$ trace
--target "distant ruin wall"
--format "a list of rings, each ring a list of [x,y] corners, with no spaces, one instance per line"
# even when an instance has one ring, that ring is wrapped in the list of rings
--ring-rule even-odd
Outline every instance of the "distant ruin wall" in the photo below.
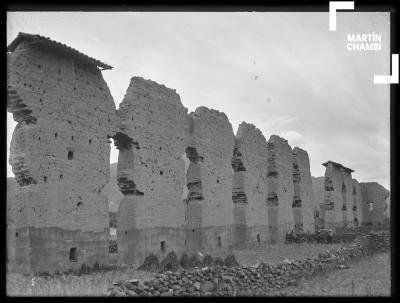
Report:
[[[389,197],[389,191],[381,185],[376,182],[368,182],[364,183],[359,183],[361,188],[362,204],[363,223],[369,225],[378,226],[382,225],[384,221],[387,217],[385,214],[387,207],[386,199]]]
[[[326,228],[333,229],[337,227],[352,227],[354,222],[352,206],[353,200],[353,182],[350,174],[343,169],[335,166],[331,162],[327,166],[325,174],[325,197],[324,206],[324,223]]]
[[[313,232],[315,226],[322,223],[328,228],[363,223],[378,225],[384,220],[388,191],[376,183],[357,183],[348,171],[328,165],[324,178],[311,178],[308,152],[296,147],[292,149],[286,140],[273,134],[267,142],[260,130],[253,125],[243,122],[239,127],[236,138],[226,114],[202,106],[189,114],[175,91],[155,82],[137,77],[132,78],[124,99],[117,112],[109,90],[96,63],[83,54],[67,55],[72,50],[64,45],[41,47],[37,36],[33,36],[31,42],[21,41],[7,56],[7,109],[18,123],[11,142],[9,162],[13,169],[17,185],[15,191],[7,196],[7,257],[9,270],[24,272],[50,272],[77,269],[83,265],[108,264],[109,231],[108,202],[102,191],[109,180],[110,137],[119,150],[117,184],[123,197],[117,214],[118,248],[122,263],[138,263],[152,253],[163,259],[171,250],[178,255],[200,251],[213,255],[225,256],[234,249],[251,249],[260,245],[284,242],[286,232]]]
[[[118,184],[121,191],[125,196],[121,202],[118,217],[118,246],[124,262],[141,261],[150,253],[156,253],[161,257],[173,250],[178,254],[184,250],[184,235],[183,228],[185,217],[182,195],[184,184],[185,165],[181,158],[187,146],[188,125],[187,116],[187,110],[182,104],[179,96],[175,91],[155,82],[137,77],[133,77],[126,94],[117,112],[118,130],[114,140],[119,151],[118,170]]]
[[[353,222],[354,227],[361,226],[364,221],[363,210],[362,202],[361,187],[357,180],[353,178],[353,187],[352,191],[353,197],[353,202],[351,205],[352,210],[353,214]]]
[[[267,229],[268,225],[268,218],[266,201],[267,185],[267,168],[268,164],[267,151],[267,142],[260,130],[253,125],[243,122],[239,126],[236,137],[233,155],[232,164],[234,171],[234,178],[232,196],[234,208],[233,244],[235,248],[242,248],[265,243],[268,239]]]
[[[322,228],[323,228],[324,224],[323,225],[324,214],[325,192],[325,177],[311,177],[312,182],[313,198],[314,202],[313,206],[314,214],[314,222],[315,230]]]
[[[203,251],[218,254],[226,254],[231,248],[231,228],[233,223],[232,194],[233,170],[231,164],[234,145],[234,136],[232,127],[227,117],[224,113],[204,107],[199,107],[189,115],[189,136],[188,147],[192,154],[187,156],[196,158],[191,160],[193,172],[189,166],[187,180],[189,189],[188,204],[188,210],[195,210],[191,207],[192,201],[197,205],[195,209],[199,212],[197,216],[201,223],[201,234],[199,231],[199,236]],[[191,189],[190,186],[195,186],[195,190]],[[194,232],[188,229],[187,233]],[[195,184],[195,180],[200,181]],[[191,214],[187,217],[193,217]]]
[[[292,149],[286,140],[273,134],[267,142],[268,156],[267,187],[268,191],[267,200],[268,222],[270,234],[270,243],[282,242],[285,238],[285,233],[294,230],[294,216],[292,206],[294,193],[293,176],[293,162]]]
[[[11,198],[7,215],[14,218],[13,223],[8,232],[8,251],[9,269],[27,272],[52,271],[79,267],[83,264],[108,263],[108,205],[106,197],[98,193],[109,180],[109,157],[110,149],[108,138],[114,134],[115,106],[112,97],[99,69],[93,66],[23,41],[7,57],[7,109],[18,123],[12,137],[9,162],[12,167],[18,186],[15,194]]]
[[[294,212],[295,220],[296,225],[300,220],[296,220],[296,210],[299,214],[300,212],[302,228],[300,231],[314,233],[314,200],[313,195],[311,175],[310,168],[310,163],[309,159],[308,154],[305,150],[295,147],[293,150],[293,171],[294,194],[292,207]]]

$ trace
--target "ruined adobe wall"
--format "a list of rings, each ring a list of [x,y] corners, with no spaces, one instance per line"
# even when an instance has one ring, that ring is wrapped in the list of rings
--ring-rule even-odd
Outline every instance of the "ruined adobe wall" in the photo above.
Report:
[[[342,168],[335,167],[332,163],[329,163],[326,169],[325,176],[325,187],[324,222],[326,228],[332,228],[345,226],[352,227],[354,220],[352,207],[353,199],[353,182],[350,173],[347,172]]]
[[[189,191],[188,198],[188,212],[189,224],[196,224],[196,229],[187,229],[187,241],[198,241],[203,251],[215,254],[226,254],[231,248],[231,227],[233,223],[232,194],[233,170],[231,164],[234,142],[234,136],[231,124],[224,113],[204,107],[200,107],[190,114],[190,139],[188,143],[187,155],[191,162],[187,175],[187,182]],[[196,234],[195,238],[191,238],[190,233]],[[200,228],[201,232],[196,232]]]
[[[361,187],[359,183],[356,179],[353,179],[353,201],[350,207],[352,208],[353,214],[354,225],[356,228],[357,224],[360,227],[363,222],[364,221],[362,207],[363,209],[362,202],[361,191]]]
[[[353,205],[353,180],[351,174],[343,170],[342,172],[343,184],[344,182],[346,188],[346,192],[342,194],[343,198],[345,195],[346,210],[341,211],[344,219],[343,220],[343,224],[348,227],[353,227],[354,225]]]
[[[268,192],[267,199],[268,221],[270,233],[270,242],[274,243],[285,239],[285,233],[294,230],[294,219],[292,205],[294,193],[293,178],[293,162],[292,149],[286,140],[276,135],[271,135],[271,136],[267,143],[268,153],[268,161],[267,184]]]
[[[153,81],[137,77],[133,77],[125,96],[118,109],[117,116],[119,129],[114,139],[119,152],[118,167],[118,184],[124,197],[120,204],[118,215],[118,242],[124,261],[142,261],[148,254],[153,253],[161,257],[173,250],[178,254],[184,250],[184,238],[183,227],[185,215],[182,197],[184,182],[185,165],[181,158],[187,145],[188,123],[187,110],[182,104],[179,96],[175,91]]]
[[[390,192],[388,196],[386,199],[386,203],[387,207],[385,213],[384,213],[386,217],[386,218],[390,219],[390,202],[391,204]]]
[[[293,203],[295,203],[296,195],[300,198],[301,202],[301,207],[293,207],[295,223],[297,223],[296,219],[296,215],[301,218],[301,222],[303,226],[303,231],[313,233],[314,231],[314,202],[311,177],[309,156],[307,152],[299,147],[295,147],[293,150],[293,168],[294,172],[298,171],[299,177],[298,175],[299,183],[297,186],[295,179],[295,174],[293,174],[294,192]],[[299,190],[297,194],[296,187],[299,186]],[[299,214],[296,213],[297,210]]]
[[[389,195],[389,191],[381,185],[376,182],[361,182],[360,185],[361,189],[362,203],[362,210],[364,219],[363,223],[372,223],[373,226],[382,225],[386,217],[384,213],[387,207],[386,200]],[[371,201],[373,204],[373,209],[371,213],[369,210],[369,204]]]
[[[325,199],[323,207],[323,213],[324,227],[331,229],[337,227],[341,227],[343,224],[343,217],[342,208],[343,204],[342,197],[342,175],[339,169],[334,167],[330,162],[326,168],[325,175]]]
[[[312,183],[313,195],[314,205],[313,203],[313,208],[319,210],[322,204],[323,205],[324,204],[325,194],[325,178],[324,176],[318,177],[313,177],[312,175],[311,179]]]
[[[19,185],[9,211],[15,215],[15,241],[9,241],[13,251],[10,256],[23,271],[36,271],[75,267],[84,263],[106,263],[108,250],[107,238],[109,225],[107,199],[99,193],[109,178],[109,158],[110,148],[107,136],[113,136],[115,107],[111,94],[99,70],[77,61],[22,42],[7,58],[8,67],[7,74],[8,96],[7,109],[18,123],[14,131],[11,143],[9,161]],[[73,263],[69,262],[68,255],[70,247],[76,247],[78,261]],[[53,246],[56,241],[60,241],[57,251]]]
[[[246,242],[252,246],[266,242],[267,238],[268,230],[266,199],[267,189],[267,168],[268,164],[267,151],[267,142],[261,131],[253,125],[243,121],[239,126],[236,136],[232,164],[234,171],[234,178],[232,196],[234,207],[233,244],[235,248],[243,248]],[[245,223],[241,224],[238,214],[242,210],[244,211]],[[245,229],[244,233],[240,229]]]
[[[323,209],[325,201],[325,177],[311,177],[312,183],[313,196],[314,202],[313,209],[317,211],[314,212],[314,219],[315,229],[324,227],[323,226],[323,217],[324,219]]]

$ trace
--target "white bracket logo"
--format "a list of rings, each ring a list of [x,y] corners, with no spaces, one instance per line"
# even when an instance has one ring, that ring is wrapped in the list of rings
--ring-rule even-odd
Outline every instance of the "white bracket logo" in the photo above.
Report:
[[[354,10],[354,1],[329,1],[329,30],[332,31],[336,31],[336,11],[339,10]]]
[[[399,83],[399,55],[397,54],[392,54],[392,59],[391,70],[392,74],[388,76],[389,75],[374,75],[374,84],[388,84],[392,83],[397,84]]]

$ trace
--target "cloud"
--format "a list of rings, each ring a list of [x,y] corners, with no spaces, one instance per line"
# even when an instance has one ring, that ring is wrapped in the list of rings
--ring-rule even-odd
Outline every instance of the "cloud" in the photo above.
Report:
[[[162,13],[150,12],[146,13],[62,12],[12,12],[7,14],[7,39],[9,43],[20,31],[47,36],[71,46],[116,68],[103,73],[117,105],[122,99],[128,86],[130,77],[137,75],[153,80],[175,89],[181,97],[182,103],[191,111],[200,106],[205,106],[225,112],[232,124],[235,133],[238,124],[244,120],[260,128],[267,140],[271,134],[279,134],[287,139],[292,146],[298,145],[309,153],[312,174],[316,176],[324,175],[324,167],[320,164],[329,159],[349,166],[353,165],[356,178],[368,181],[377,181],[388,187],[389,180],[389,86],[373,85],[373,74],[390,74],[389,23],[389,14],[365,12],[341,15],[340,26],[334,34],[328,31],[326,13],[321,12],[225,13]],[[347,52],[345,42],[347,32],[362,32],[382,33],[382,52]],[[117,150],[112,145],[111,158],[114,162],[117,158]],[[13,128],[13,124],[8,124],[8,134]],[[259,76],[255,82],[254,75]]]
[[[286,132],[283,132],[278,135],[288,140],[288,142],[291,146],[292,148],[296,146],[300,147],[302,145],[305,143],[305,139],[304,139],[303,135],[295,131],[290,131]]]

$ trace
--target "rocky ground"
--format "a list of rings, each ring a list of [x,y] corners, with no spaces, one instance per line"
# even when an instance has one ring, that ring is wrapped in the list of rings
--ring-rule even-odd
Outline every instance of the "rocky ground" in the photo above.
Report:
[[[263,262],[271,264],[275,264],[283,262],[285,259],[294,260],[306,259],[307,258],[329,249],[338,249],[343,245],[339,244],[324,244],[302,243],[297,244],[289,244],[273,245],[266,247],[250,250],[234,251],[234,254],[239,264],[244,265],[248,265],[255,264]]]
[[[281,291],[272,292],[267,296],[389,296],[391,287],[390,262],[390,253],[380,253],[376,255],[367,257],[357,262],[350,264],[349,268],[340,270],[334,271],[306,281],[302,281],[296,286],[287,288]]]
[[[272,247],[265,251],[259,250],[235,253],[241,266],[213,266],[191,270],[181,270],[177,272],[167,271],[163,273],[139,271],[137,265],[122,269],[78,275],[71,274],[48,277],[25,276],[18,274],[7,274],[7,296],[102,296],[106,295],[117,296],[251,296],[257,295],[268,296],[353,295],[389,295],[390,284],[389,243],[388,232],[377,233],[353,244],[341,248],[336,245],[315,244],[315,246],[303,243]]]
[[[281,263],[275,265],[263,263],[245,266],[235,265],[231,266],[227,265],[213,265],[191,270],[168,271],[158,274],[152,279],[144,281],[136,279],[115,282],[109,289],[109,296],[264,296],[292,286],[296,286],[305,279],[311,279],[335,270],[345,270],[349,268],[349,263],[353,262],[380,252],[386,252],[390,249],[389,232],[371,232],[357,238],[356,242],[336,249],[328,250],[317,255],[303,259],[292,260],[286,259]],[[340,288],[332,284],[333,288],[340,292]]]

